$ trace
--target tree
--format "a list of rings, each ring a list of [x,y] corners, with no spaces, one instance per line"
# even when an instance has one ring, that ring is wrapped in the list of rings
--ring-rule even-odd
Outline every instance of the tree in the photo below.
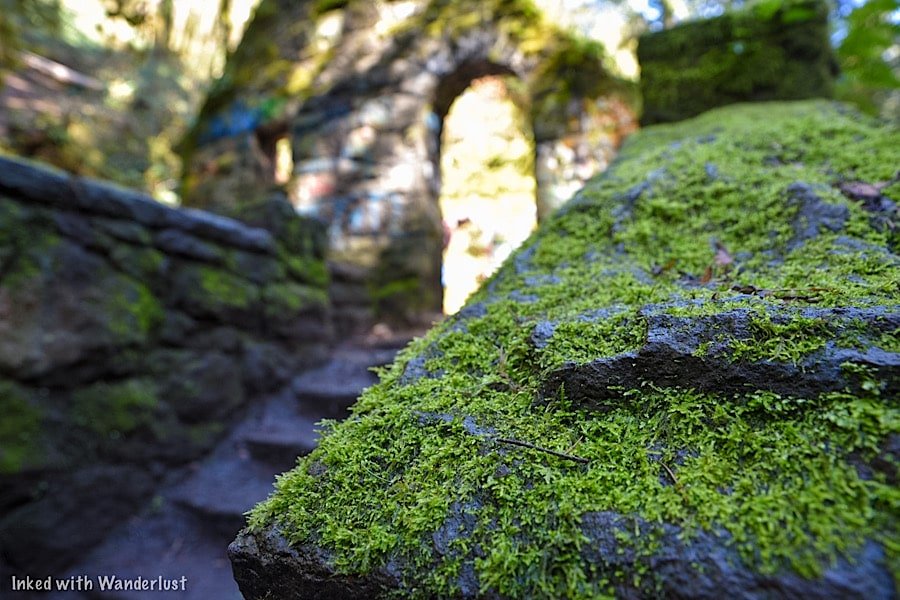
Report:
[[[836,48],[842,72],[839,82],[839,96],[854,102],[866,111],[900,118],[900,110],[896,106],[891,110],[889,100],[892,96],[896,97],[900,86],[900,20],[898,16],[900,0],[870,0],[849,10],[844,23],[845,30],[837,32],[846,35]],[[845,3],[844,10],[848,8]]]
[[[29,32],[42,32],[50,34],[57,34],[61,26],[61,6],[59,0],[0,0],[0,81],[2,81],[2,71],[16,65],[19,52],[30,47],[34,40],[29,38]]]

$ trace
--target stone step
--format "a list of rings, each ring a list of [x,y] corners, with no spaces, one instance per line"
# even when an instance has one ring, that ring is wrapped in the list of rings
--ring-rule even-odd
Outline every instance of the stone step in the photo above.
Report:
[[[163,501],[114,530],[106,540],[66,574],[65,579],[82,576],[93,584],[93,590],[59,592],[40,596],[50,600],[142,600],[159,597],[174,597],[183,600],[206,600],[211,599],[238,600],[242,597],[232,575],[231,566],[226,554],[227,546],[233,536],[213,535],[190,513],[171,503]],[[138,577],[155,582],[159,576],[168,581],[175,580],[177,591],[100,591],[100,576],[114,576],[121,580],[134,580]]]
[[[245,513],[272,492],[276,472],[271,466],[254,460],[245,448],[232,448],[231,454],[219,453],[203,463],[194,474],[168,491],[166,497],[180,506],[192,512],[211,530],[224,536],[233,535],[245,524]]]
[[[364,360],[357,360],[353,357],[336,357],[322,367],[302,373],[292,381],[291,388],[301,404],[303,412],[319,414],[329,418],[341,418],[346,416],[346,409],[353,404],[363,390],[377,382],[375,374],[369,371],[370,363]]]
[[[297,457],[305,455],[314,449],[318,440],[318,433],[314,431],[314,422],[310,421],[308,430],[260,430],[248,433],[241,439],[252,457],[257,460],[265,462],[273,466],[275,470],[283,471],[292,468],[296,462]]]
[[[243,445],[253,458],[271,465],[273,473],[281,472],[293,467],[298,456],[305,455],[315,448],[318,438],[316,423],[324,417],[320,414],[316,414],[315,406],[304,406],[290,390],[282,390],[280,393],[270,396],[261,405],[257,405],[235,431],[233,438],[238,444]],[[300,412],[305,409],[309,412]]]

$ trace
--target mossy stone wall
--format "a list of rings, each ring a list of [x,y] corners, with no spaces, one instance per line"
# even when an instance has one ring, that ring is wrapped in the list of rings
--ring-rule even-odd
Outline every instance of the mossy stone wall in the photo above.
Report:
[[[289,8],[273,0],[264,0],[221,81],[214,87],[196,125],[185,142],[185,202],[226,212],[273,183],[271,151],[275,137],[288,137],[293,151],[293,172],[286,190],[299,210],[315,215],[328,224],[331,257],[343,288],[355,292],[339,294],[341,298],[357,297],[357,305],[336,305],[338,321],[408,321],[423,312],[439,312],[442,298],[440,275],[443,234],[438,201],[442,121],[453,101],[475,78],[490,75],[510,75],[519,79],[537,146],[539,215],[544,217],[562,202],[561,192],[606,165],[623,132],[634,123],[623,102],[610,102],[611,95],[629,97],[632,88],[610,76],[603,67],[604,48],[554,27],[529,0],[415,0],[397,3],[350,2],[298,3]]]
[[[0,156],[0,448],[0,544],[3,560],[18,571],[37,575],[33,568],[48,569],[67,564],[153,495],[156,482],[166,469],[201,457],[255,396],[285,382],[296,370],[315,361],[330,337],[323,229],[312,221],[299,217],[284,199],[274,198],[244,207],[244,223],[199,211],[170,209],[138,193]]]
[[[715,107],[737,102],[831,97],[837,68],[829,40],[828,6],[823,0],[767,0],[753,4],[752,8],[707,20],[686,23],[665,31],[647,34],[640,38],[638,52],[641,74],[640,86],[643,102],[642,125],[682,120]]]

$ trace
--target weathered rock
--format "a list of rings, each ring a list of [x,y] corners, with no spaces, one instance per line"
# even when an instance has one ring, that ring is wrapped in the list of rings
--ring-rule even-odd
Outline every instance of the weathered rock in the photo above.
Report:
[[[682,24],[667,30],[641,36],[638,47],[638,58],[641,65],[641,88],[643,103],[641,121],[643,125],[681,120],[722,105],[745,101],[788,100],[832,96],[837,66],[829,40],[828,5],[820,0],[789,0],[785,2],[762,2],[740,12],[732,12],[716,18]]]
[[[12,570],[52,573],[99,540],[112,526],[147,501],[165,469],[194,460],[207,451],[245,408],[252,395],[286,384],[296,369],[314,364],[330,338],[323,233],[307,219],[282,210],[278,229],[271,232],[220,216],[169,208],[133,191],[74,177],[22,161],[0,156],[0,414],[0,551]],[[275,198],[265,205],[285,205]]]
[[[246,598],[356,597],[393,594],[429,597],[590,597],[895,598],[898,590],[896,449],[900,429],[897,279],[900,268],[891,229],[873,221],[864,203],[841,191],[842,181],[869,182],[892,201],[900,197],[900,185],[890,182],[899,157],[895,131],[836,104],[815,102],[730,106],[677,125],[648,128],[627,143],[619,160],[554,216],[459,313],[408,348],[356,404],[349,419],[326,430],[318,448],[278,481],[275,494],[252,512],[249,525],[230,548],[236,578]],[[773,150],[792,159],[772,163]]]

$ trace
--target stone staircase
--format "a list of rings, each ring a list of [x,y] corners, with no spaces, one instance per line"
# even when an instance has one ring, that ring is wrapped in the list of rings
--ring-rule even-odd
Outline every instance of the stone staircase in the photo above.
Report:
[[[356,342],[336,348],[323,366],[297,375],[288,387],[254,404],[247,415],[204,461],[190,465],[150,500],[146,509],[110,533],[106,540],[66,574],[65,578],[84,576],[93,582],[93,590],[42,594],[40,598],[128,600],[159,597],[159,591],[100,591],[99,576],[115,576],[121,579],[178,580],[185,576],[185,591],[163,595],[193,600],[225,600],[241,598],[225,550],[245,522],[244,513],[271,493],[275,475],[292,468],[298,456],[309,453],[317,443],[316,423],[324,418],[343,418],[362,390],[376,382],[376,377],[368,369],[389,363],[410,337],[402,336],[376,344]]]

